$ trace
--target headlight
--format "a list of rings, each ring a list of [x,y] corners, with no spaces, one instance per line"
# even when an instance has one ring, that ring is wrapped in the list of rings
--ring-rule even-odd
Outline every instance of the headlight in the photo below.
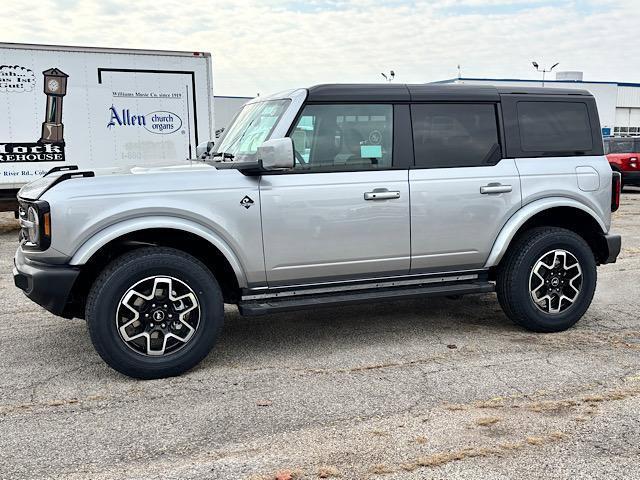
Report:
[[[40,222],[37,210],[32,205],[28,209],[26,226],[27,234],[27,241],[34,245],[39,245],[40,239]]]
[[[28,249],[45,250],[49,247],[51,239],[51,230],[50,211],[49,204],[43,201],[31,202],[27,203],[21,201],[19,207],[19,219],[21,227],[21,238],[24,247]]]

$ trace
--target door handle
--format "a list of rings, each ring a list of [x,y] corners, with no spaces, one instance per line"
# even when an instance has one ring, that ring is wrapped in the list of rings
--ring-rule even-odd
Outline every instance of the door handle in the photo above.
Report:
[[[490,183],[487,185],[480,187],[480,194],[494,194],[507,193],[512,191],[512,185],[503,185],[499,183]]]
[[[374,189],[373,191],[364,193],[364,200],[379,200],[396,199],[400,198],[400,191],[390,191],[386,189]]]

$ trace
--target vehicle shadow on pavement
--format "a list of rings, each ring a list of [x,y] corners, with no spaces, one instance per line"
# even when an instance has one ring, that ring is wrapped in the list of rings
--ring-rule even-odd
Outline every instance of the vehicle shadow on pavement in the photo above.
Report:
[[[525,332],[509,321],[500,308],[495,295],[470,295],[459,299],[433,298],[375,304],[356,305],[268,315],[261,317],[241,317],[233,307],[226,310],[226,322],[217,345],[204,363],[206,367],[222,364],[237,364],[257,362],[293,355],[310,360],[343,350],[343,354],[367,354],[366,349],[375,354],[379,349],[404,353],[403,346],[424,351],[434,347],[456,349],[456,341],[465,344],[479,335],[504,334],[521,334]]]

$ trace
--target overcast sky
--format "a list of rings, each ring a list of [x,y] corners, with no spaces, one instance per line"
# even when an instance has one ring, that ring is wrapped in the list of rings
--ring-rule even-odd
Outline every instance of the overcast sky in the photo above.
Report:
[[[540,78],[531,65],[532,60],[547,66],[560,61],[559,70],[581,70],[588,80],[640,82],[640,62],[637,51],[640,40],[640,0],[554,1],[489,0],[433,1],[314,0],[302,1],[253,0],[220,2],[213,0],[8,0],[3,2],[0,24],[0,41],[111,47],[205,51],[212,52],[216,95],[252,96],[295,87],[327,82],[380,82],[382,71],[395,70],[397,82],[418,83],[456,77],[458,64],[464,77]]]

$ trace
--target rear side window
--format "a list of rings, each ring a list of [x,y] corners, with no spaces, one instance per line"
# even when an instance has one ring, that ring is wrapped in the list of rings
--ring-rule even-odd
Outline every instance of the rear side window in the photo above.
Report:
[[[415,158],[416,167],[433,168],[486,166],[497,162],[501,158],[495,104],[414,104],[411,108]]]
[[[593,145],[590,121],[586,104],[579,102],[530,102],[522,101],[517,103],[517,112],[522,152],[543,152],[547,153],[560,152],[583,152],[592,150]]]

